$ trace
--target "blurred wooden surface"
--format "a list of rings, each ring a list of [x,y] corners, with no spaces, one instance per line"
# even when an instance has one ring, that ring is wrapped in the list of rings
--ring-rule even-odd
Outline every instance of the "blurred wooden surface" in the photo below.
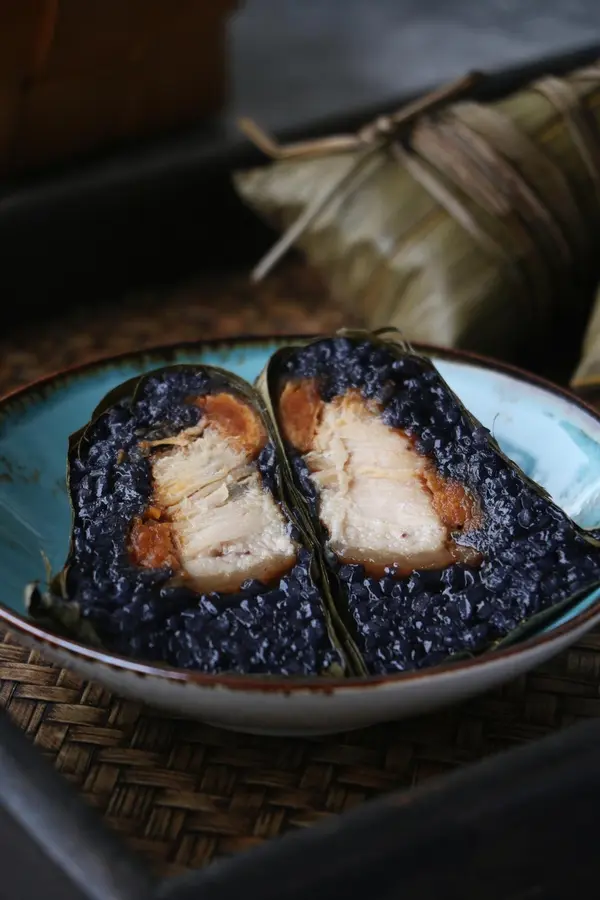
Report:
[[[37,167],[67,161],[81,152],[112,147],[124,139],[138,138],[193,122],[197,123],[220,110],[226,100],[226,32],[228,21],[237,0],[37,0],[1,0],[0,15],[0,176],[8,177]]]
[[[227,217],[233,206],[227,187],[231,167],[259,159],[236,127],[237,116],[248,115],[285,138],[352,127],[474,67],[484,68],[488,76],[480,91],[485,98],[509,91],[544,71],[563,72],[600,56],[600,7],[592,0],[566,6],[561,0],[490,0],[484,4],[476,0],[333,0],[247,0],[229,21],[230,97],[222,113],[208,122],[124,146],[122,150],[83,155],[68,166],[54,166],[0,184],[0,292],[18,299],[15,306],[24,311],[62,306],[79,293],[82,278],[87,278],[86,294],[90,303],[116,286],[136,287],[197,273],[204,244],[222,248],[230,229]],[[0,136],[9,126],[10,103],[0,97]]]

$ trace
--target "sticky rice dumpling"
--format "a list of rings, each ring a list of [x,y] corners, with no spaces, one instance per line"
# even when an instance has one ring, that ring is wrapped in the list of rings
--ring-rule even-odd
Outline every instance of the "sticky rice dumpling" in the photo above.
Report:
[[[359,331],[285,346],[272,356],[254,388],[231,373],[203,365],[166,367],[123,384],[104,399],[86,426],[70,438],[68,476],[73,515],[71,546],[66,564],[44,590],[34,586],[29,595],[31,613],[63,632],[125,656],[210,673],[298,676],[364,676],[414,671],[485,652],[538,632],[600,583],[600,540],[575,525],[547,494],[504,455],[491,434],[467,411],[429,359],[399,341]]]
[[[249,385],[219,370],[198,366],[167,368],[123,386],[115,396],[109,396],[87,427],[72,438],[69,462],[69,485],[73,508],[72,546],[66,568],[54,582],[54,614],[65,619],[66,612],[76,610],[77,623],[114,652],[204,671],[235,671],[247,673],[308,674],[340,673],[345,663],[332,631],[322,596],[327,590],[317,585],[315,553],[306,543],[281,498],[278,455],[259,401]]]
[[[492,437],[463,407],[429,360],[394,343],[338,337],[282,350],[271,359],[265,382],[293,475],[295,488],[319,532],[344,618],[370,672],[381,673],[423,668],[465,652],[476,653],[507,638],[523,623],[558,607],[600,578],[600,558],[597,540],[581,531],[549,497],[505,457]]]

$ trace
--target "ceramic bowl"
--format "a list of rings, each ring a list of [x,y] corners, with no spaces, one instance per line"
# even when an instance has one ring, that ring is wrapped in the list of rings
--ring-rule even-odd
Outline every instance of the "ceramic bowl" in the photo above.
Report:
[[[600,589],[589,595],[553,626],[520,645],[463,662],[400,675],[334,681],[314,679],[283,680],[275,677],[215,676],[154,666],[107,654],[48,633],[27,617],[24,602],[24,584],[45,577],[43,551],[55,571],[62,566],[68,547],[70,512],[65,485],[67,436],[83,424],[100,398],[119,382],[150,369],[176,362],[201,362],[223,366],[252,381],[284,339],[256,339],[216,343],[194,343],[123,356],[80,367],[37,382],[0,400],[0,621],[23,641],[59,665],[64,665],[122,695],[180,714],[229,728],[257,733],[304,734],[332,733],[425,712],[487,690],[534,667],[573,642],[600,621]],[[584,528],[600,527],[600,417],[567,392],[510,367],[467,354],[424,348],[433,358],[439,370],[467,407],[494,433],[504,451],[551,494],[554,500]]]

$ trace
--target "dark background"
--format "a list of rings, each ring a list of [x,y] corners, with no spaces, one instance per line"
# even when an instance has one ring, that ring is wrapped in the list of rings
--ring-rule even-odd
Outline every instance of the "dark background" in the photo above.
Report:
[[[222,115],[211,123],[125,148],[121,147],[0,187],[0,293],[10,299],[9,318],[51,310],[72,300],[108,298],[130,288],[171,281],[206,268],[250,265],[268,244],[271,236],[243,211],[230,190],[228,175],[230,167],[260,159],[238,134],[235,117],[247,114],[282,136],[313,134],[360,122],[371,115],[476,67],[493,76],[483,90],[492,96],[551,66],[563,69],[594,58],[600,37],[600,4],[595,0],[286,0],[246,0],[230,23],[230,103]]]

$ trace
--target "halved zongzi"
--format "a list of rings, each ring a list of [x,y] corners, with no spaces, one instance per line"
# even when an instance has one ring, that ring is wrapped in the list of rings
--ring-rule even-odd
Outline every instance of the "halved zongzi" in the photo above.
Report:
[[[546,494],[503,455],[493,438],[463,407],[429,360],[396,343],[348,335],[283,349],[274,355],[262,380],[293,471],[292,503],[303,506],[324,546],[338,602],[369,671],[379,673],[423,668],[465,652],[476,653],[512,637],[520,627],[555,615],[584,591],[600,583],[600,543],[571,522]]]
[[[170,366],[121,385],[105,398],[84,428],[71,437],[68,464],[69,490],[73,508],[72,541],[67,563],[45,591],[32,589],[30,611],[60,630],[123,655],[202,671],[294,675],[376,674],[419,669],[512,642],[551,621],[600,582],[600,541],[578,527],[502,453],[488,431],[469,414],[429,361],[401,343],[362,333],[350,333],[283,348],[272,357],[255,389],[229,372],[204,366]]]
[[[113,652],[209,672],[232,671],[247,673],[310,674],[342,673],[346,661],[332,632],[330,615],[321,597],[328,595],[326,586],[318,583],[319,563],[281,499],[279,457],[259,399],[250,386],[226,372],[208,367],[169,367],[123,385],[104,400],[87,427],[72,438],[69,459],[69,485],[74,514],[71,551],[65,568],[46,596],[35,592],[31,609],[96,640]]]

